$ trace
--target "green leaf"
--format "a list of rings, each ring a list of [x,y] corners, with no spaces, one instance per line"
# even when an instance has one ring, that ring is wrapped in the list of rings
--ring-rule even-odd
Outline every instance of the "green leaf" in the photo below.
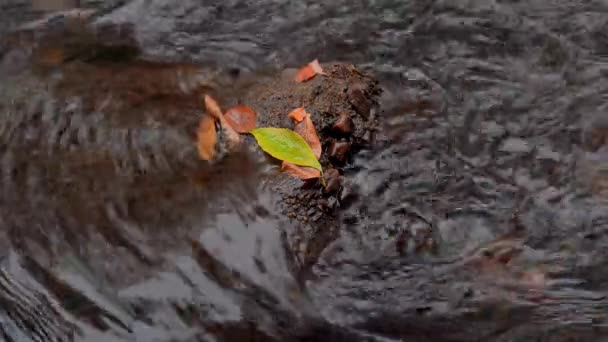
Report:
[[[312,167],[322,172],[322,167],[308,144],[300,135],[289,129],[268,127],[266,128],[259,128],[251,130],[250,133],[254,136],[258,143],[265,152],[276,158],[293,164]]]

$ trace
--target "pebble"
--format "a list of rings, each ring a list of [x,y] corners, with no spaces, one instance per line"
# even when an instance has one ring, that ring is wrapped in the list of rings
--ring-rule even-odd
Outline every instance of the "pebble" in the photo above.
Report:
[[[342,113],[336,121],[332,127],[332,132],[338,135],[342,135],[347,136],[351,134],[354,130],[354,124],[350,116],[346,113]]]
[[[347,161],[349,157],[350,149],[350,143],[343,141],[339,141],[333,140],[330,144],[328,151],[328,156],[331,163],[335,165],[340,166],[344,165]]]
[[[326,193],[332,194],[338,192],[342,186],[342,177],[340,176],[336,178],[332,178],[329,182],[328,180],[327,185],[325,189]]]
[[[328,169],[325,173],[326,185],[325,189],[324,189],[326,193],[331,194],[335,193],[336,192],[341,188],[342,184],[342,178],[340,175],[338,170],[334,169]]]

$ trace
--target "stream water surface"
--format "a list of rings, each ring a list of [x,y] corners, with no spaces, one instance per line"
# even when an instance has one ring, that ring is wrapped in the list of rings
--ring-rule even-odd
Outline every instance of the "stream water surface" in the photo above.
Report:
[[[601,0],[370,0],[298,1],[276,0],[184,0],[78,1],[81,10],[99,31],[93,35],[68,15],[43,12],[28,1],[4,0],[0,8],[0,341],[608,341],[608,2]],[[282,234],[292,223],[277,210],[277,198],[265,185],[266,164],[249,153],[235,153],[210,166],[197,160],[190,129],[200,117],[200,106],[182,97],[183,90],[204,85],[238,97],[235,75],[252,76],[314,60],[351,62],[377,77],[384,89],[378,115],[383,127],[375,144],[358,154],[346,171],[346,185],[339,199],[340,233],[304,278],[291,267]],[[146,61],[111,67],[96,61],[117,57],[127,59],[134,54]]]

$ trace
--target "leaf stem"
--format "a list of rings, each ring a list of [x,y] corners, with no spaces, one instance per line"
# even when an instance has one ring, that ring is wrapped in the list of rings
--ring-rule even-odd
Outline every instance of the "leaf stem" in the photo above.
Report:
[[[326,183],[324,178],[324,174],[322,170],[320,170],[321,174],[321,182],[323,187],[326,188]]]

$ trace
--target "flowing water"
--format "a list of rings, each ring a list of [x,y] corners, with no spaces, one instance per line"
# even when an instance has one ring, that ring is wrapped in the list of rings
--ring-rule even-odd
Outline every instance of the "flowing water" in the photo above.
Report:
[[[218,1],[181,0],[80,1],[80,6],[96,11],[87,20],[101,29],[95,36],[61,14],[30,24],[44,15],[27,1],[9,0],[0,5],[0,189],[0,341],[608,341],[608,167],[608,1],[541,0],[452,0]],[[247,152],[235,153],[210,166],[197,160],[191,130],[200,116],[198,104],[183,96],[184,90],[200,87],[221,88],[229,95],[240,93],[231,74],[254,75],[313,60],[352,62],[379,78],[384,88],[379,117],[384,126],[376,144],[354,158],[340,199],[340,235],[323,253],[305,280],[293,269],[281,235],[292,223],[277,210],[277,199],[265,184],[265,162]],[[133,53],[147,61],[115,66],[96,61],[111,57],[129,58]],[[99,42],[117,48],[106,56],[96,48]],[[57,69],[58,60],[73,62]]]

